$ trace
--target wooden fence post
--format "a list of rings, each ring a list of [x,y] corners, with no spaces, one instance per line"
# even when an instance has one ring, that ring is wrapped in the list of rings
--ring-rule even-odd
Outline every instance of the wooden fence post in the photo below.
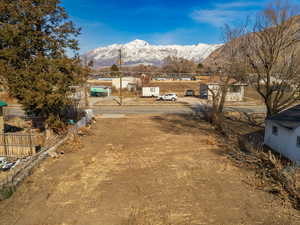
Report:
[[[6,142],[6,138],[5,133],[1,133],[3,134],[3,141],[4,151],[7,156],[8,154]]]

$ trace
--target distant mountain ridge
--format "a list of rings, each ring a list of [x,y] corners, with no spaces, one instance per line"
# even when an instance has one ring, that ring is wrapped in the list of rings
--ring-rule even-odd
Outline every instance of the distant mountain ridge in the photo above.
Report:
[[[186,45],[151,45],[147,42],[142,40],[135,40],[126,44],[115,44],[104,47],[97,48],[82,55],[88,60],[93,60],[95,68],[110,66],[113,64],[118,62],[119,50],[121,48],[124,54],[123,59],[123,64],[130,66],[141,64],[148,65],[153,65],[158,66],[162,65],[164,59],[169,56],[173,56],[180,57],[197,62],[201,62],[208,57],[211,53],[223,45],[221,44],[216,44],[212,45],[208,44]]]
[[[205,66],[213,66],[217,64],[215,63],[219,64],[219,67],[223,62],[224,64],[224,58],[226,58],[228,56],[225,51],[224,45],[223,45],[211,52],[211,54],[205,58],[202,63]],[[292,17],[288,20],[293,19],[299,21],[293,25],[292,29],[297,30],[295,29],[299,29],[300,25],[300,15],[299,15]],[[300,45],[298,42],[295,46],[295,51],[300,53]],[[253,33],[249,33],[245,35],[252,35],[249,37],[254,38]],[[228,44],[229,45],[231,45],[230,41]],[[298,35],[300,36],[300,32]],[[241,39],[241,37],[238,38]]]

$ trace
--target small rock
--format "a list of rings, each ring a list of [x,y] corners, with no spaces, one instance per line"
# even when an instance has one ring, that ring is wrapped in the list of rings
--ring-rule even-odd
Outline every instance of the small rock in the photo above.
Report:
[[[59,155],[55,152],[48,152],[48,155],[53,158],[57,158],[58,156]]]

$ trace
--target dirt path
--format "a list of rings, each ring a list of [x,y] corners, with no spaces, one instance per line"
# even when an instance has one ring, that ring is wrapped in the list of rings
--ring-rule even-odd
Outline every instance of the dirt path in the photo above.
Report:
[[[269,194],[254,189],[245,183],[252,174],[232,166],[231,162],[221,154],[222,148],[216,145],[216,141],[211,129],[204,123],[199,124],[193,120],[177,116],[159,117],[136,116],[129,118],[107,119],[99,119],[95,127],[94,135],[83,138],[84,149],[77,151],[70,151],[58,159],[48,159],[22,184],[12,198],[0,203],[0,225],[135,225],[196,224],[235,225],[274,224],[287,225],[300,224],[299,215],[287,206],[282,205],[280,201]]]

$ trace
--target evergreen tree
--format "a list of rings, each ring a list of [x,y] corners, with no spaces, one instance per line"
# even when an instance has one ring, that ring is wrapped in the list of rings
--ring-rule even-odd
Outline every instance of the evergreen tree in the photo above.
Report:
[[[119,70],[118,66],[115,64],[113,64],[110,69],[112,72],[118,72]]]
[[[60,0],[1,0],[0,5],[0,75],[2,84],[7,86],[9,93],[21,103],[28,114],[32,114],[44,118],[48,126],[54,129],[63,128],[66,122],[64,111],[71,103],[71,91],[70,86],[75,85],[82,81],[83,73],[78,56],[76,54],[74,58],[68,58],[65,51],[72,50],[75,54],[78,48],[78,44],[75,38],[80,32],[68,18],[67,12],[60,5]]]
[[[202,63],[200,63],[197,65],[197,69],[203,69],[204,67]]]

